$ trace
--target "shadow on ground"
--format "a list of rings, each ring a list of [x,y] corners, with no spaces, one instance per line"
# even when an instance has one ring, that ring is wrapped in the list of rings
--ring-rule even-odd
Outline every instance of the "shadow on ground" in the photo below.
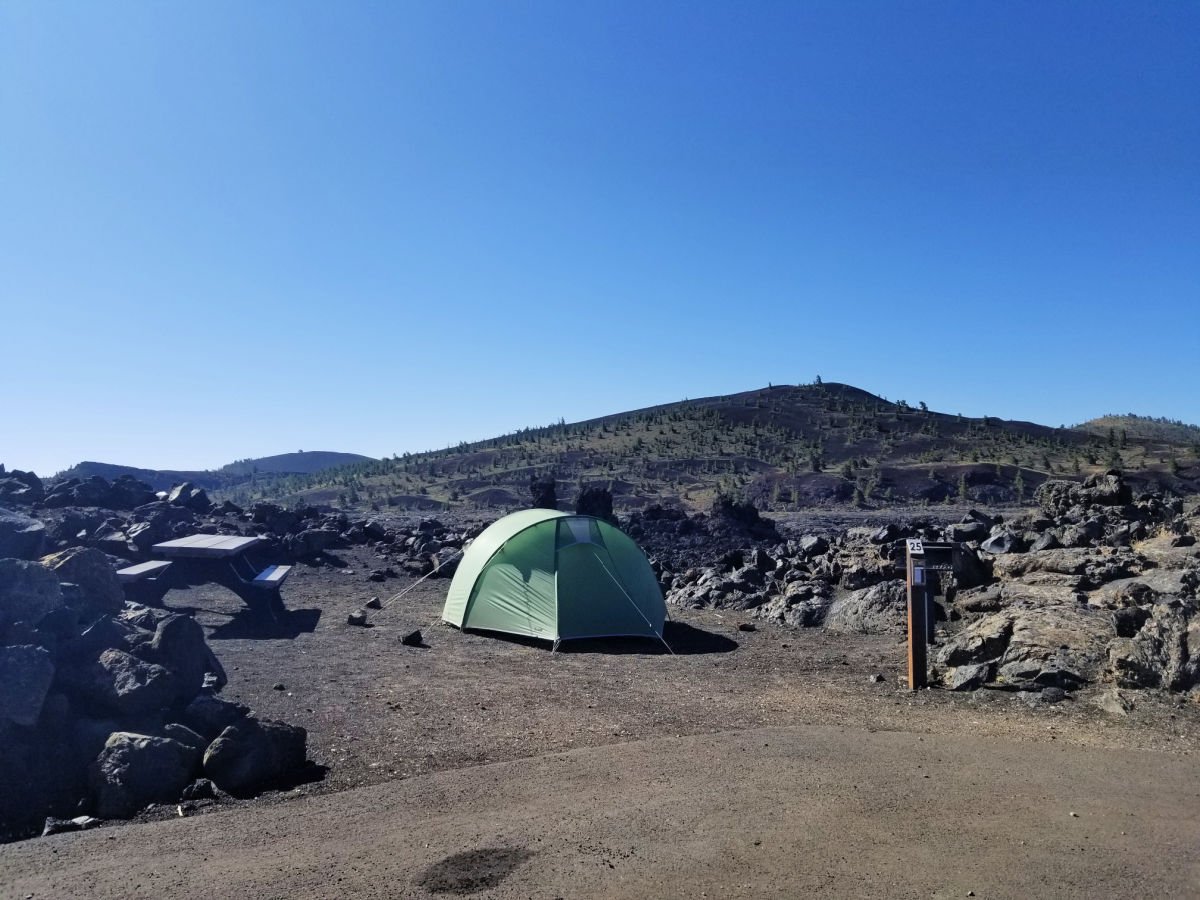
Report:
[[[533,855],[525,849],[503,848],[486,848],[453,854],[427,869],[418,883],[432,894],[468,895],[496,887],[521,864]]]
[[[275,621],[259,612],[247,608],[240,611],[234,615],[225,623],[215,627],[208,634],[209,640],[236,639],[294,639],[300,634],[314,632],[322,613],[320,608],[288,610],[281,611]]]
[[[653,638],[605,638],[564,641],[560,644],[558,652],[582,653],[684,655],[727,653],[737,649],[739,643],[726,636],[707,631],[685,623],[669,621],[665,623],[663,639],[667,646]]]
[[[724,635],[707,631],[685,623],[672,621],[665,623],[663,641],[650,637],[614,637],[565,640],[558,645],[557,653],[586,653],[620,655],[640,654],[645,655],[693,655],[731,652],[739,647],[738,642]],[[478,631],[474,633],[524,646],[547,650],[551,649],[551,643],[546,640],[497,632]]]

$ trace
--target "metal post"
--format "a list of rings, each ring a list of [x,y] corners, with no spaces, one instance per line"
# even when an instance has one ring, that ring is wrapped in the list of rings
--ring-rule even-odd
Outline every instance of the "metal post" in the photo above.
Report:
[[[927,596],[925,585],[925,570],[920,564],[923,560],[913,560],[914,546],[910,543],[907,550],[907,597],[908,679],[910,690],[917,690],[927,685],[927,637],[928,633]]]

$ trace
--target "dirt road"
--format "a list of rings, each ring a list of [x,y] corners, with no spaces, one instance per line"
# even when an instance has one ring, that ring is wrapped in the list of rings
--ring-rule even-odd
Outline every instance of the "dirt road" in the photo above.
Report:
[[[420,897],[458,895],[513,898],[805,896],[960,897],[1180,897],[1200,895],[1200,787],[1195,756],[1181,754],[814,726],[794,726],[631,742],[443,772],[288,802],[0,846],[0,895],[6,898],[129,897]]]

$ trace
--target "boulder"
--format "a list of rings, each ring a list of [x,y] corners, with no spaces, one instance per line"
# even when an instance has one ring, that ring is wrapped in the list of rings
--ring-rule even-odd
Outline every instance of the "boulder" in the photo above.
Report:
[[[431,560],[437,578],[451,578],[455,573],[461,560],[461,553],[457,550],[444,550],[435,554]]]
[[[89,768],[89,781],[97,814],[104,818],[129,818],[151,803],[175,802],[194,776],[200,759],[199,751],[172,739],[120,731],[110,735],[99,755]]]
[[[753,617],[797,627],[815,627],[823,624],[833,602],[833,588],[825,581],[796,581],[788,584],[782,595],[776,596],[754,610]]]
[[[1195,624],[1190,635],[1187,611],[1181,606],[1158,604],[1147,610],[1137,611],[1145,615],[1140,626],[1131,637],[1120,637],[1108,647],[1108,667],[1110,676],[1119,688],[1167,688],[1175,690],[1187,690],[1195,681],[1195,668],[1190,654],[1200,647],[1189,647],[1189,639],[1200,635],[1200,625]],[[1130,629],[1121,629],[1121,622],[1116,622],[1118,632],[1128,634]],[[1127,614],[1133,614],[1135,610],[1122,610]]]
[[[992,579],[992,571],[973,548],[963,546],[955,548],[953,555],[954,565],[954,578],[956,586],[960,589],[969,589],[978,587],[988,584]]]
[[[531,508],[557,509],[556,482],[552,476],[533,476],[530,482]]]
[[[967,691],[977,689],[991,679],[995,667],[990,664],[965,664],[949,670],[944,678],[944,682],[949,689],[956,691]]]
[[[12,510],[0,508],[0,558],[12,558],[29,560],[38,558],[42,553],[46,537],[45,527],[42,522]]]
[[[953,542],[960,542],[983,541],[987,539],[990,533],[990,526],[980,521],[972,520],[968,522],[953,524],[946,529],[946,539]]]
[[[90,619],[100,614],[120,612],[124,607],[124,592],[116,573],[105,554],[97,549],[75,547],[44,557],[40,562],[52,569],[61,582],[68,582],[78,585],[82,590],[88,613],[92,613]]]
[[[170,540],[178,536],[176,532],[183,530],[191,531],[196,529],[196,519],[192,512],[186,508],[172,505],[163,501],[157,501],[137,508],[133,512],[133,523],[125,529],[129,540],[140,552],[147,553],[154,544]]]
[[[33,628],[49,613],[62,607],[65,603],[59,580],[51,570],[39,563],[13,559],[0,559],[0,634],[16,622],[23,622]]]
[[[204,513],[209,511],[213,505],[203,488],[199,488],[189,482],[185,482],[179,485],[174,486],[168,494],[166,502],[173,505],[180,506],[198,512]]]
[[[293,535],[288,540],[288,548],[294,555],[303,556],[319,554],[335,546],[341,539],[339,532],[333,529],[321,528],[310,528]]]
[[[108,507],[117,510],[131,510],[135,508],[156,501],[156,494],[151,486],[128,474],[123,474],[114,479],[110,487]]]
[[[1132,504],[1132,492],[1119,471],[1110,469],[1107,473],[1088,476],[1081,485],[1070,481],[1051,479],[1039,486],[1034,496],[1037,503],[1046,514],[1052,517],[1068,516],[1075,511],[1091,506],[1124,507]]]
[[[1007,554],[1020,552],[1022,548],[1022,543],[1019,536],[1008,530],[1003,528],[981,543],[980,549],[986,552],[994,554]]]
[[[245,796],[286,781],[305,768],[307,734],[304,729],[278,722],[247,718],[226,728],[208,747],[203,758],[204,774],[219,788],[236,796]]]
[[[1046,531],[1037,536],[1030,545],[1030,552],[1040,552],[1060,548],[1061,544],[1055,534],[1051,531]]]
[[[122,650],[108,649],[101,653],[98,660],[70,681],[69,685],[81,699],[98,703],[120,716],[137,716],[167,708],[177,699],[178,691],[175,677],[165,668],[157,664],[145,662]]]
[[[301,517],[297,512],[286,510],[277,504],[266,502],[257,502],[252,505],[250,510],[252,521],[257,524],[265,526],[268,531],[281,535],[293,532],[298,528]]]
[[[824,623],[827,629],[834,632],[877,634],[886,633],[905,634],[907,619],[907,592],[905,580],[889,580],[855,592],[834,601],[827,614]]]
[[[7,472],[0,470],[0,505],[8,506],[13,505],[30,505],[41,502],[44,498],[45,493],[43,484],[36,474],[19,470],[14,470]]]
[[[616,526],[617,521],[613,511],[613,497],[611,491],[606,488],[594,486],[582,489],[576,501],[575,510],[577,514],[596,517]]]
[[[822,555],[829,551],[830,546],[828,541],[824,537],[813,535],[807,535],[800,538],[796,543],[796,550],[799,555],[803,557],[810,557]]]
[[[41,647],[22,645],[0,647],[0,722],[7,720],[22,726],[33,726],[40,716],[44,701],[53,681],[55,669],[50,653]]]
[[[1097,680],[1103,672],[1108,644],[1117,636],[1109,614],[1080,605],[1012,610],[1012,635],[1000,660],[996,676],[1009,686],[1031,690],[1051,686],[1073,689],[1084,683]]]
[[[961,631],[948,637],[939,650],[936,657],[938,664],[944,667],[954,667],[987,663],[997,660],[1003,653],[1012,635],[1013,619],[1009,613],[996,613],[975,621]]]
[[[1080,488],[1078,494],[1084,504],[1107,506],[1126,506],[1132,503],[1132,491],[1129,485],[1125,483],[1119,470],[1111,469],[1104,473],[1088,476]]]
[[[206,642],[202,628],[192,617],[184,615],[171,615],[158,622],[148,653],[154,662],[168,670],[174,677],[177,702],[188,703],[198,694],[203,684],[206,673],[212,670],[213,656]]]
[[[249,708],[241,704],[226,700],[207,693],[202,693],[194,698],[183,711],[181,716],[182,722],[194,731],[211,740],[216,738],[225,729],[245,718],[250,712]]]

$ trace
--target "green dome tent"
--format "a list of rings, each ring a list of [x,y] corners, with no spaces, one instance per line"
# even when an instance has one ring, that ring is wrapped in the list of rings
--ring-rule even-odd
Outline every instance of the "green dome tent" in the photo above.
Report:
[[[659,584],[643,552],[630,537],[601,519],[545,509],[531,509],[510,514],[488,526],[466,549],[450,586],[441,618],[456,627],[502,632],[559,642],[566,639],[625,636],[646,636],[662,640],[666,608]]]

